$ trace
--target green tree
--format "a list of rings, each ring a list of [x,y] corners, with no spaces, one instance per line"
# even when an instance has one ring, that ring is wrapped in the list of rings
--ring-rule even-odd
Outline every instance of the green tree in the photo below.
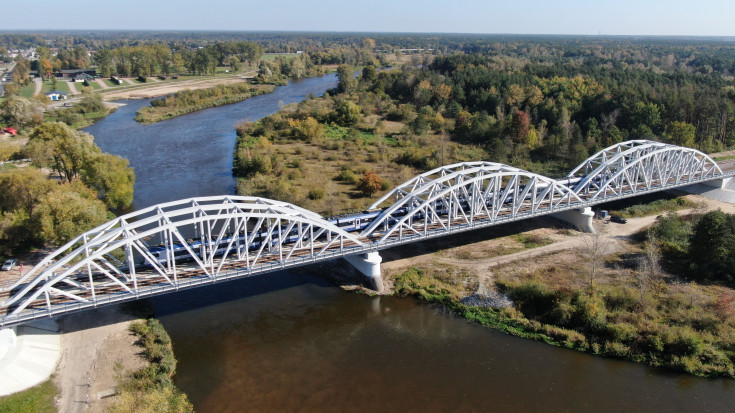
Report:
[[[21,210],[26,212],[29,216],[33,215],[35,206],[44,195],[52,191],[56,185],[53,181],[49,180],[41,171],[35,168],[18,168],[0,174],[0,210],[5,211],[12,211]]]
[[[337,75],[339,79],[337,89],[338,93],[352,93],[355,89],[357,85],[355,78],[353,69],[349,66],[345,65],[340,65],[337,69]]]
[[[101,76],[106,77],[110,77],[113,73],[113,54],[111,50],[107,49],[99,49],[93,56],[93,60],[98,67],[99,72]]]
[[[47,194],[42,198],[37,208],[37,213],[42,237],[46,242],[58,245],[62,245],[82,233],[108,221],[110,217],[104,203],[96,198],[94,193],[78,184],[62,184],[58,189]]]
[[[28,151],[37,166],[49,166],[68,182],[72,182],[79,177],[82,170],[87,164],[99,155],[101,151],[93,142],[92,136],[86,133],[73,130],[67,125],[61,122],[45,123],[35,129],[31,134],[28,145]]]
[[[726,237],[728,233],[726,224],[727,220],[725,213],[718,209],[704,214],[693,227],[693,231],[689,241],[689,257],[691,261],[697,264],[704,264],[723,260],[727,254],[726,245]]]
[[[135,176],[132,168],[130,168],[128,160],[112,154],[102,153],[86,166],[82,175],[83,181],[91,188],[97,190],[99,195],[110,209],[120,209],[132,205]]]
[[[695,126],[685,122],[677,121],[673,121],[666,126],[664,137],[667,141],[676,145],[690,147],[694,146],[695,140]]]
[[[361,107],[355,103],[349,100],[340,100],[335,105],[334,122],[341,126],[351,126],[359,122],[362,118]]]
[[[377,77],[377,71],[375,67],[371,65],[370,65],[363,67],[362,74],[362,80],[367,82],[371,82],[371,83],[375,81]]]
[[[32,124],[34,120],[34,115],[36,111],[35,105],[28,99],[14,95],[10,95],[0,106],[0,112],[7,123],[20,129],[22,129]]]

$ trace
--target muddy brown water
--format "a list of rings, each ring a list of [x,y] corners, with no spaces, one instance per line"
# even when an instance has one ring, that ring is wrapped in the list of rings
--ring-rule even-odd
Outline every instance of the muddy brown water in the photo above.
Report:
[[[510,336],[466,322],[438,306],[392,297],[370,297],[347,293],[318,278],[287,271],[159,297],[155,301],[156,311],[172,338],[179,363],[175,383],[188,394],[198,412],[282,411],[483,412],[732,412],[735,405],[735,380],[697,378],[631,363],[588,355]],[[278,110],[279,106],[304,99],[308,94],[320,95],[337,83],[334,75],[293,82],[269,95],[258,96],[237,104],[214,108],[151,125],[140,125],[133,120],[134,112],[148,100],[129,101],[114,114],[86,129],[102,149],[128,158],[136,171],[135,208],[188,197],[225,194],[235,191],[231,173],[235,123],[241,120],[256,120]]]
[[[175,383],[188,394],[198,412],[348,411],[353,412],[675,412],[731,412],[735,401],[735,381],[722,379],[707,380],[627,362],[598,357],[507,335],[467,322],[436,306],[405,298],[364,296],[343,291],[318,278],[290,273],[277,273],[162,298],[155,304],[163,324],[171,335],[178,364]]]

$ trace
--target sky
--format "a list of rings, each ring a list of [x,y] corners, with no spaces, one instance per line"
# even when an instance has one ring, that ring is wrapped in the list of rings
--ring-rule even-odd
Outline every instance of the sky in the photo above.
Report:
[[[735,36],[735,0],[453,0],[379,0],[361,1],[339,0],[176,0],[128,0],[117,2],[81,0],[35,0],[28,2],[13,0],[0,0],[0,31],[15,30],[138,30],[183,31],[187,30],[246,31],[401,32],[527,34],[632,35]]]

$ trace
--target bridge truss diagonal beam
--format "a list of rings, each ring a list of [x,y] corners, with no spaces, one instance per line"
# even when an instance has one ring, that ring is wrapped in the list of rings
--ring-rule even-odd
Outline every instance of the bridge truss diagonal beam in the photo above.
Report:
[[[118,217],[77,237],[45,258],[12,285],[0,288],[1,309],[0,327],[24,323],[34,319],[162,293],[351,255],[371,253],[391,246],[526,218],[585,207],[626,197],[735,175],[732,170],[725,171],[710,157],[697,150],[646,140],[633,140],[609,146],[587,159],[560,181],[504,164],[483,161],[458,163],[440,167],[418,175],[393,189],[373,204],[369,211],[326,219],[315,213],[285,202],[255,197],[223,196],[192,198],[160,204]]]
[[[679,186],[722,177],[724,173],[715,161],[705,154],[697,150],[653,141],[638,140],[621,143],[602,150],[581,164],[570,173],[566,178],[580,177],[573,189],[581,197],[590,202],[596,201],[673,186]]]
[[[82,234],[43,260],[13,285],[5,289],[9,294],[3,305],[8,311],[6,318],[29,312],[43,312],[51,314],[65,302],[83,306],[95,306],[102,301],[100,297],[114,295],[134,299],[147,294],[152,287],[175,289],[188,284],[193,279],[205,279],[212,282],[235,273],[242,275],[268,267],[283,267],[296,263],[309,262],[354,250],[363,251],[364,242],[312,212],[283,202],[251,197],[227,196],[196,198],[159,205],[123,216]]]
[[[370,208],[376,208],[383,202],[394,200],[393,204],[388,207],[363,230],[361,236],[376,238],[375,242],[379,244],[393,237],[402,238],[404,233],[426,236],[431,232],[450,232],[455,225],[490,225],[499,220],[508,220],[524,215],[533,215],[577,207],[583,202],[568,186],[556,180],[503,164],[486,162],[473,162],[442,167],[418,176],[400,185],[373,204]]]

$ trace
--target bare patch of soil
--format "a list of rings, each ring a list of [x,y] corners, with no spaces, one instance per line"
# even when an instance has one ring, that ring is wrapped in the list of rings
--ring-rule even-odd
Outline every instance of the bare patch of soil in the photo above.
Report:
[[[59,412],[77,412],[87,407],[94,412],[103,411],[112,398],[101,401],[97,394],[115,387],[116,379],[122,373],[135,371],[146,364],[140,354],[142,348],[135,344],[136,339],[128,330],[130,324],[136,318],[121,311],[118,305],[79,313],[64,317],[60,321],[62,332],[62,355],[55,378],[60,394],[57,404]]]

